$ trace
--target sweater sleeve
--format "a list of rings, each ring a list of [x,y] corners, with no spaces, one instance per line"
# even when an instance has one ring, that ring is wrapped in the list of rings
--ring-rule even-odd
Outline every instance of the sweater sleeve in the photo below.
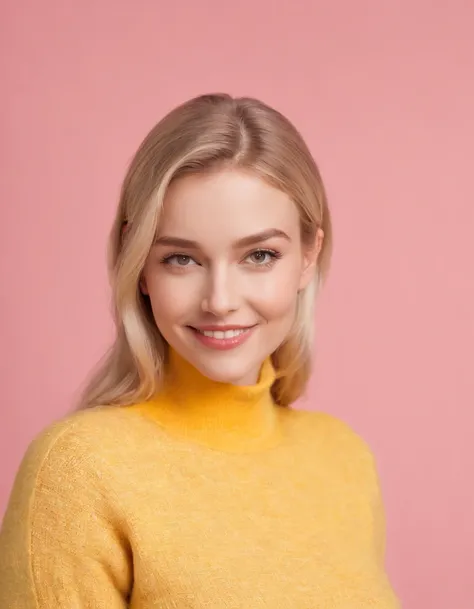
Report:
[[[326,434],[331,442],[331,454],[342,459],[342,470],[347,478],[356,481],[358,492],[362,493],[367,509],[367,525],[362,528],[367,531],[366,540],[370,551],[377,563],[384,569],[386,548],[386,520],[382,489],[376,459],[370,447],[364,439],[345,422],[330,415],[324,415],[324,420],[326,424]]]
[[[116,509],[116,504],[107,484],[106,467],[85,440],[70,427],[43,433],[28,449],[17,475],[0,533],[0,607],[12,609],[126,609],[132,581],[130,554]]]
[[[375,552],[380,564],[383,566],[385,565],[386,541],[386,519],[381,487],[377,467],[374,457],[370,451],[368,456],[372,485],[372,496],[373,516],[374,528],[373,526],[374,536]]]

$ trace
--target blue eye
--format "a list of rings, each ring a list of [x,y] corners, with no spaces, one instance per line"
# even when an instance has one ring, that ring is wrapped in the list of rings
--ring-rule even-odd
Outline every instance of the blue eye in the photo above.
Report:
[[[181,254],[171,254],[162,259],[163,263],[168,265],[173,266],[185,267],[195,265],[196,263],[190,256]]]

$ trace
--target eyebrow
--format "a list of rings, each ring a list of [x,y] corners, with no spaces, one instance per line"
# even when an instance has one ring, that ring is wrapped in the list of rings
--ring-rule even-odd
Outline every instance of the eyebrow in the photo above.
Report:
[[[291,241],[290,236],[280,229],[272,228],[260,232],[240,239],[233,243],[233,247],[237,249],[243,247],[247,247],[276,237],[286,239],[287,241]],[[195,241],[166,235],[157,237],[154,242],[154,245],[164,245],[194,249],[199,249],[199,244]]]

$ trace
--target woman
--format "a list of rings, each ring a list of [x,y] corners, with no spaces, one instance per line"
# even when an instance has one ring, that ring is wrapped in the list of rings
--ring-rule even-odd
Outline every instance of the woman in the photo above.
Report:
[[[384,521],[377,476],[370,450],[346,425],[330,416],[290,407],[304,391],[311,369],[311,329],[316,289],[328,270],[331,251],[331,226],[325,193],[318,170],[300,135],[283,115],[253,99],[208,94],[192,100],[172,111],[146,137],[127,172],[111,237],[109,263],[118,336],[113,348],[85,392],[80,411],[49,428],[33,442],[18,473],[0,539],[0,606],[11,609],[133,608],[352,609],[390,609],[399,606],[384,571]]]

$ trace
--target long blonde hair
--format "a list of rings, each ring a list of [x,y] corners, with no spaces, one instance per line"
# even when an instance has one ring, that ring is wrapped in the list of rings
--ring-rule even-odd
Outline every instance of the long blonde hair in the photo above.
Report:
[[[80,408],[102,405],[126,405],[148,400],[157,390],[162,380],[164,364],[168,347],[155,324],[148,297],[143,295],[139,288],[140,277],[159,225],[165,194],[170,182],[186,174],[203,172],[223,166],[239,168],[252,172],[290,197],[300,210],[302,244],[313,244],[319,227],[324,231],[324,239],[314,278],[307,288],[299,293],[296,317],[290,334],[272,356],[277,376],[271,391],[276,403],[285,406],[291,404],[303,393],[311,371],[312,331],[316,293],[329,268],[332,245],[331,224],[326,195],[319,171],[305,143],[296,128],[278,111],[253,98],[233,98],[226,94],[210,94],[196,97],[172,110],[148,134],[135,154],[124,180],[115,219],[109,239],[108,260],[116,335],[114,343],[83,392]]]

